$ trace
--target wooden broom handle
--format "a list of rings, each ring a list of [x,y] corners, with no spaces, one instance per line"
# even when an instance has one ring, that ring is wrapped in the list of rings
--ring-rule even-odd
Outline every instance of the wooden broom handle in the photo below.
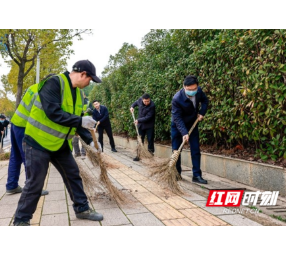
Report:
[[[132,118],[133,116],[134,123],[136,130],[138,137],[139,135],[138,128],[136,124],[135,123],[136,120],[135,119],[134,112],[130,112],[132,113]]]
[[[190,135],[197,124],[199,120],[199,119],[198,117],[190,129],[188,133],[188,135]],[[184,140],[180,146],[180,148],[178,150],[180,153],[186,141]]]
[[[99,145],[98,147],[97,139],[95,134],[95,130],[93,129],[89,129],[93,139],[94,145],[97,150],[99,150]]]

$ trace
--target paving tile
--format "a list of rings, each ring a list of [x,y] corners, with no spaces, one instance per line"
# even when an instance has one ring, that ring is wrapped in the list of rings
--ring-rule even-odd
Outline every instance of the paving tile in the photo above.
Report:
[[[231,215],[222,215],[217,217],[219,218],[234,226],[262,226],[262,225],[243,216],[239,214],[235,214]]]
[[[75,219],[77,220],[70,221],[71,226],[101,226],[99,222],[97,221],[86,220],[80,219]]]
[[[128,176],[132,179],[136,181],[139,181],[148,180],[148,178],[138,173],[136,174],[129,174]]]
[[[227,208],[223,207],[206,207],[206,201],[194,201],[192,202],[206,211],[214,215],[225,215],[225,213],[223,211]]]
[[[171,219],[184,218],[185,216],[181,213],[179,212],[169,205],[165,203],[160,203],[158,204],[153,204],[145,205],[147,209],[151,211],[155,216],[161,220],[167,220]]]
[[[119,168],[120,171],[126,175],[130,176],[133,175],[138,175],[138,172],[135,171],[129,168]]]
[[[0,208],[1,206],[1,205],[16,204],[17,204],[20,198],[21,194],[5,194],[1,200],[0,201]]]
[[[68,214],[67,213],[63,213],[61,214],[57,214],[43,215],[41,219],[40,226],[69,226],[68,218]]]
[[[144,192],[138,193],[140,192],[136,192],[132,193],[134,197],[138,200],[143,204],[145,205],[147,204],[162,203],[163,201],[163,200],[157,197],[153,194],[149,192]]]
[[[69,215],[69,219],[70,221],[74,220],[78,220],[76,217],[73,207],[69,205],[68,208]]]
[[[179,210],[181,209],[196,208],[197,206],[190,202],[178,196],[170,196],[170,197],[163,200],[174,208]]]
[[[167,226],[198,226],[198,225],[194,223],[194,222],[187,218],[184,218],[180,219],[167,220],[161,221]]]
[[[63,183],[53,184],[49,184],[48,182],[47,187],[46,191],[47,189],[49,192],[52,191],[59,191],[64,190],[65,187]]]
[[[185,216],[200,226],[216,226],[227,225],[227,223],[205,211],[199,208],[195,208],[197,209],[190,209],[180,210]]]
[[[62,190],[60,191],[53,191],[49,192],[49,194],[45,196],[45,201],[63,200],[65,200],[66,199],[65,192],[66,191]]]
[[[59,177],[49,177],[48,180],[48,184],[63,184],[63,180],[61,176]]]
[[[45,196],[41,196],[38,202],[37,207],[40,207],[38,208],[43,207],[44,199],[45,201]]]
[[[11,218],[3,218],[5,219],[0,219],[0,226],[9,226],[10,222],[11,222]]]
[[[140,213],[149,212],[142,204],[138,202],[136,203],[137,202],[133,202],[125,205],[120,205],[120,207],[123,211],[124,213],[128,215],[131,214],[136,214]]]
[[[37,207],[36,211],[34,213],[32,218],[30,222],[32,224],[39,224],[39,223],[41,219],[42,212],[42,208],[41,207]]]
[[[135,181],[128,177],[126,178],[117,178],[116,181],[120,184],[125,187],[128,185],[136,183]]]
[[[119,170],[117,169],[109,169],[108,171],[108,175],[109,174],[115,179],[119,179],[119,178],[123,179],[127,179],[130,178]]]
[[[183,198],[189,201],[204,201],[208,200],[204,197],[193,192],[189,192],[185,191],[186,192],[183,196],[182,194],[182,198]]]
[[[136,214],[132,214],[128,215],[128,217],[131,222],[134,226],[164,226],[164,225],[159,219],[155,217],[152,213],[148,212],[149,213]]]
[[[101,198],[103,199],[97,198],[99,199],[93,199],[91,200],[92,206],[93,206],[95,210],[101,209],[105,209],[118,208],[118,206],[116,202],[107,198]]]
[[[106,209],[98,210],[96,211],[102,214],[104,218],[102,222],[101,220],[101,224],[104,226],[112,226],[121,225],[130,224],[130,222],[127,218],[119,208],[114,208],[110,209]]]
[[[60,200],[56,201],[45,201],[43,208],[43,215],[52,214],[62,213],[66,213],[67,211],[67,205],[65,200]]]
[[[16,210],[17,206],[16,202],[15,204],[1,205],[0,208],[0,218],[12,218]]]
[[[131,190],[131,192],[148,192],[150,191],[139,184],[135,183],[133,184],[127,185],[126,184],[125,189]]]

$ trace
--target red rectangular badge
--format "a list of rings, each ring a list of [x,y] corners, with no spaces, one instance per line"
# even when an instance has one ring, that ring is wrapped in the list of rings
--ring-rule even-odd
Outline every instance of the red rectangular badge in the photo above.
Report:
[[[208,207],[221,207],[219,206],[228,207],[238,207],[240,206],[244,190],[210,190],[208,198],[206,205]]]

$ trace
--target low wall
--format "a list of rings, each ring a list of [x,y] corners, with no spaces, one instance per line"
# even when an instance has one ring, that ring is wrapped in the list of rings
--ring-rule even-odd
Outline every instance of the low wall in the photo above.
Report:
[[[217,155],[202,153],[201,160],[201,169],[206,172],[257,188],[270,191],[279,191],[281,196],[286,196],[286,170],[281,167],[253,162]],[[135,150],[137,146],[137,141],[117,136],[114,136],[114,138],[116,145]],[[172,155],[171,147],[159,144],[155,144],[155,157],[168,158]],[[189,150],[182,150],[182,164],[192,168],[192,164]],[[106,141],[107,137],[104,137]]]

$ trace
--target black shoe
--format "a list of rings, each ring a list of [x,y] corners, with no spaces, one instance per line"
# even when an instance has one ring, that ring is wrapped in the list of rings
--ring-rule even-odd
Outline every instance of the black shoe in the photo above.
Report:
[[[132,160],[135,161],[139,161],[140,160],[139,157],[136,157]]]
[[[103,215],[99,213],[98,214],[95,210],[89,209],[85,211],[80,213],[76,213],[76,217],[80,219],[86,219],[95,221],[99,221],[103,220]]]
[[[6,193],[9,194],[21,193],[22,191],[22,189],[19,185],[17,188],[10,190],[6,190]]]
[[[196,176],[198,177],[193,177],[192,180],[192,182],[203,184],[207,184],[207,180],[205,180],[200,176]]]
[[[111,150],[112,152],[116,152],[118,151],[114,148],[112,148]]]
[[[30,226],[30,222],[18,221],[16,222],[14,222],[14,226]]]

